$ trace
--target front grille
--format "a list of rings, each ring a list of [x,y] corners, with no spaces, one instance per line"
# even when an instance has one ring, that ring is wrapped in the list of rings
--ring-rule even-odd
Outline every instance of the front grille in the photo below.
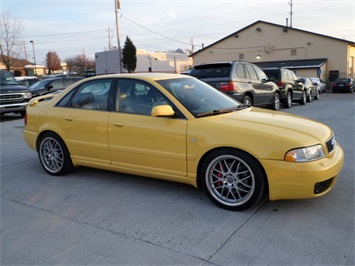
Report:
[[[326,141],[326,145],[328,153],[329,154],[333,151],[336,145],[336,141],[334,136],[333,136],[328,140]]]
[[[323,192],[328,189],[331,185],[333,181],[334,178],[330,178],[330,179],[320,182],[316,183],[314,187],[314,194],[318,194]]]
[[[17,93],[19,94],[4,94],[0,95],[0,98],[1,102],[14,101],[14,100],[17,101],[22,101],[24,97],[24,96],[25,95]]]

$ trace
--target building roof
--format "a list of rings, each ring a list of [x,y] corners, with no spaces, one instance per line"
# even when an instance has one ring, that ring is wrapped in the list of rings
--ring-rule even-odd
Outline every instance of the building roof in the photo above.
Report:
[[[270,25],[281,28],[282,29],[292,30],[296,31],[315,35],[340,41],[347,43],[349,45],[355,46],[355,42],[334,37],[316,33],[292,27],[288,27],[284,25],[277,24],[264,21],[260,20],[259,20],[255,22],[221,39],[205,47],[190,55],[192,57],[197,54],[204,50],[208,49],[208,48],[217,44],[231,37],[235,37],[237,35],[241,32],[259,23],[267,24]]]
[[[265,69],[280,68],[297,69],[318,68],[322,67],[327,61],[327,59],[309,59],[305,60],[290,60],[282,61],[262,62],[253,62],[261,68]]]

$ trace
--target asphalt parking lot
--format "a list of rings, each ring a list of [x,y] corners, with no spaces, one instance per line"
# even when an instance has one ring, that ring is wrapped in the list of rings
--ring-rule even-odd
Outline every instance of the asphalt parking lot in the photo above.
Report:
[[[220,209],[210,202],[203,192],[186,185],[81,167],[65,177],[50,177],[41,167],[36,153],[26,146],[22,136],[24,126],[22,118],[15,116],[4,117],[1,122],[1,265],[183,265],[355,265],[354,254],[354,190],[355,94],[338,94],[326,93],[321,95],[320,100],[301,106],[297,104],[284,111],[308,117],[324,123],[333,128],[337,140],[345,151],[345,163],[334,188],[326,195],[318,199],[270,202],[266,200],[244,212],[233,212]]]

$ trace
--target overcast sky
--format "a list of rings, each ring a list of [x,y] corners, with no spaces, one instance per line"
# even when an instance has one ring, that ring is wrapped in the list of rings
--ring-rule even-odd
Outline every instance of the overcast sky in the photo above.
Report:
[[[182,49],[191,49],[193,43],[195,47],[195,51],[201,48],[202,44],[206,46],[259,20],[282,25],[286,25],[286,18],[290,18],[290,6],[291,0],[218,0],[120,0],[121,8],[118,13],[119,21],[120,42],[122,47],[127,36],[130,37],[137,49],[144,49],[149,52]],[[95,52],[100,52],[108,49],[109,45],[117,46],[115,11],[115,0],[0,0],[0,9],[3,13],[9,11],[12,16],[22,20],[24,45],[27,53],[23,52],[23,59],[27,54],[27,59],[33,62],[33,56],[31,39],[34,43],[37,64],[44,64],[46,53],[50,50],[55,51],[62,60],[69,57],[84,53],[89,57],[94,58]],[[293,6],[292,27],[351,41],[355,41],[355,0],[292,0]]]

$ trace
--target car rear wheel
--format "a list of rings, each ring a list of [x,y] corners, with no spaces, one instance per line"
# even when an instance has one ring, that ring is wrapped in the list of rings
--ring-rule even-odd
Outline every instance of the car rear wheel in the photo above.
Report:
[[[73,168],[73,166],[68,149],[62,139],[57,135],[53,133],[46,133],[41,137],[38,147],[38,152],[40,161],[43,167],[49,174],[58,176],[66,174],[70,172]]]
[[[288,91],[286,95],[286,98],[284,102],[283,103],[283,107],[286,108],[290,108],[292,105],[292,95],[290,91]]]
[[[243,100],[243,104],[247,105],[248,106],[252,106],[252,101],[250,97],[246,95],[247,96],[244,96]]]
[[[279,93],[275,93],[273,101],[272,108],[274,110],[279,110],[280,108],[280,97]]]
[[[254,157],[242,151],[233,149],[222,149],[213,152],[209,155],[207,157],[202,166],[200,176],[203,188],[208,197],[218,206],[228,210],[239,211],[249,208],[260,200],[265,193],[267,188],[265,175],[263,170]]]

